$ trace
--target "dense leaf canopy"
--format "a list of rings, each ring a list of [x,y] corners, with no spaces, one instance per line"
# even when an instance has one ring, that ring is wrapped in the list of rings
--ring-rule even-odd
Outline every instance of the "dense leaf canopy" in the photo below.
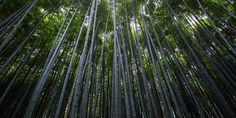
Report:
[[[24,117],[28,118],[35,117],[78,117],[82,118],[89,117],[108,117],[117,118],[134,117],[153,118],[214,117],[219,118],[224,117],[231,118],[236,117],[236,2],[232,0],[0,0],[0,117],[4,118],[13,117]]]

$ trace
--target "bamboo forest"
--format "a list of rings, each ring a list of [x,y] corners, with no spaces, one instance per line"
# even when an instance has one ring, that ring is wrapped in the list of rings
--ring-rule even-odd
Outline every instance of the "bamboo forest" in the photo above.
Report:
[[[236,1],[232,0],[0,0],[0,118],[236,118]]]

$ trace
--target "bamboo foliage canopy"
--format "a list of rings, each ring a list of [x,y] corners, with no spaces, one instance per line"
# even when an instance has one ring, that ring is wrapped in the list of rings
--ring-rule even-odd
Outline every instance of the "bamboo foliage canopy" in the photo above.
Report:
[[[224,118],[236,118],[236,2],[232,0],[19,0],[0,0],[0,117],[4,118],[13,117],[51,117],[60,118],[64,117],[81,118],[137,118],[205,118],[209,117]]]

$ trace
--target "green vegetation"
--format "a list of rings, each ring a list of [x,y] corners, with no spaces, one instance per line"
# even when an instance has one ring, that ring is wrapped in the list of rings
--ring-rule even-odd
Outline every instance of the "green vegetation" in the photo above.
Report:
[[[236,117],[236,2],[232,0],[0,0],[0,117],[4,118],[13,117],[24,117],[28,118],[35,117],[76,117],[83,118],[87,117],[118,118],[133,117],[142,118],[191,118],[221,117],[231,118]]]

